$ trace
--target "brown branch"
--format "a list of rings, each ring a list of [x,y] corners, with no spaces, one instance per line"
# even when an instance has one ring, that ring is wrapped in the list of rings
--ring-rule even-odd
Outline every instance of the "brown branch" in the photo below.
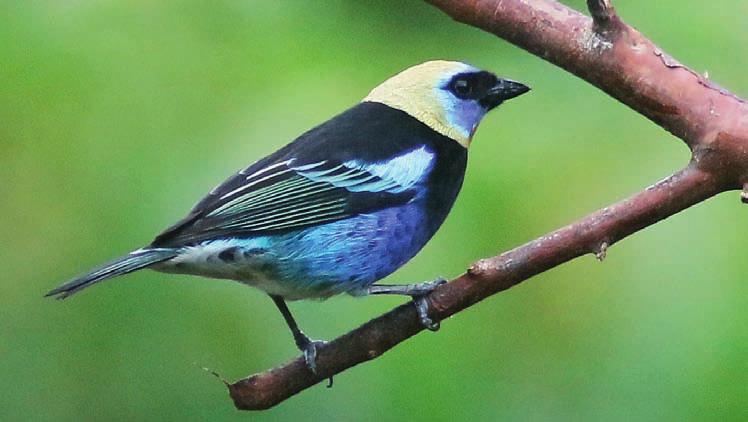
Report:
[[[692,149],[712,142],[721,131],[748,140],[748,127],[745,121],[748,104],[672,58],[637,31],[620,21],[611,7],[602,8],[600,4],[610,5],[608,0],[587,0],[594,7],[593,15],[607,22],[601,26],[593,24],[591,19],[555,1],[549,0],[474,0],[469,2],[453,0],[428,0],[458,21],[472,25],[503,38],[581,77],[650,119],[686,142]]]
[[[429,314],[433,319],[442,320],[496,293],[549,269],[587,253],[603,260],[607,248],[623,238],[723,191],[748,186],[748,104],[676,61],[618,18],[609,0],[587,0],[593,20],[552,0],[472,0],[428,0],[455,19],[495,34],[583,78],[652,120],[686,142],[693,152],[693,159],[685,169],[619,203],[602,209],[572,224],[498,256],[477,262],[465,274],[435,290],[429,297]],[[320,350],[317,359],[318,375],[311,374],[300,357],[270,371],[251,376],[227,386],[236,406],[241,409],[266,409],[319,382],[350,367],[375,358],[423,329],[411,304],[405,304],[334,340]],[[747,187],[741,197],[748,202]]]
[[[597,251],[603,243],[610,245],[632,233],[706,199],[720,191],[722,186],[711,174],[703,172],[693,164],[685,169],[628,199],[598,211],[577,222],[496,257],[476,262],[467,273],[435,290],[430,297],[430,316],[438,320],[444,319],[499,291],[505,290],[530,277],[581,255]],[[269,408],[291,396],[333,375],[358,364],[375,358],[401,342],[423,330],[413,306],[407,303],[332,341],[319,351],[317,363],[318,376],[307,370],[303,358],[298,358],[278,368],[241,380],[229,386],[230,394],[238,408],[255,410]]]

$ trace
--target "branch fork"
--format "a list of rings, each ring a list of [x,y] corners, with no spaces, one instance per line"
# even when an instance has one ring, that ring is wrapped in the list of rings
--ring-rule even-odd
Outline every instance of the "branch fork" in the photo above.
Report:
[[[620,19],[609,0],[587,0],[591,19],[553,0],[426,0],[456,20],[477,27],[507,40],[586,80],[683,140],[692,151],[692,159],[685,168],[624,200],[595,212],[578,221],[500,255],[477,261],[464,274],[437,288],[427,297],[428,314],[436,320],[443,320],[491,295],[509,288],[533,276],[580,256],[592,253],[602,262],[609,247],[627,236],[726,190],[741,189],[741,200],[748,204],[748,103],[678,62]],[[375,358],[424,329],[412,304],[406,303],[332,341],[319,350],[316,375],[311,372],[300,357],[268,371],[253,375],[227,386],[237,408],[248,410],[268,409],[307,388],[351,367]]]

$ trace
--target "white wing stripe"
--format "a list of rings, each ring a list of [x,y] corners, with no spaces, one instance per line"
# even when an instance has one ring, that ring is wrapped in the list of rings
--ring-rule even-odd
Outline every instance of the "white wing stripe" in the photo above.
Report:
[[[301,201],[303,198],[325,192],[332,189],[327,187],[325,190],[315,191],[310,191],[288,198],[284,198],[283,200],[279,201],[269,208],[259,207],[255,207],[253,203],[251,208],[244,207],[238,211],[241,211],[245,209],[250,213],[245,217],[252,218],[261,217],[265,215],[272,214],[276,212],[284,207],[288,207],[292,205],[294,201]]]
[[[238,197],[223,205],[221,209],[244,203],[249,203],[249,201],[257,201],[262,199],[271,198],[277,193],[295,188],[312,183],[314,183],[302,177],[298,177],[294,178],[290,178],[282,181],[245,194]]]
[[[257,219],[258,216],[247,216],[239,220],[232,221],[232,224],[241,223],[249,221],[251,223],[244,227],[252,227],[257,225],[275,222],[280,222],[298,216],[307,215],[311,212],[313,212],[335,208],[344,208],[345,199],[336,199],[330,201],[315,203],[306,206],[285,208]]]
[[[237,193],[247,189],[257,184],[282,174],[287,173],[291,171],[291,169],[287,169],[280,171],[266,176],[241,186],[235,189],[220,197],[220,199],[225,199],[234,195]]]
[[[313,171],[300,171],[299,173],[313,180],[314,180],[328,174],[338,170],[344,166],[341,164],[329,169],[325,170]]]
[[[306,171],[320,166],[326,163],[326,161],[321,161],[316,163],[298,166],[292,168],[296,171],[302,172],[300,171]]]
[[[239,204],[244,203],[254,198],[262,198],[271,195],[277,191],[297,186],[303,184],[311,183],[309,180],[302,177],[295,177],[259,189],[240,196],[229,201],[213,211],[208,215],[213,215],[220,214],[224,211],[229,209]]]
[[[255,223],[245,224],[239,221],[233,222],[225,227],[230,227],[239,226],[244,229],[258,230],[262,230],[282,225],[293,224],[299,221],[307,220],[313,218],[331,215],[337,213],[346,206],[335,201],[328,205],[316,207],[307,211],[284,216],[280,218],[260,221]]]
[[[332,209],[334,210],[322,213],[315,213],[312,215],[294,220],[287,221],[280,223],[256,227],[252,227],[253,230],[263,230],[278,229],[297,226],[301,223],[308,224],[337,219],[341,217],[339,210]]]
[[[267,167],[261,169],[250,175],[244,179],[249,180],[266,172],[280,166],[284,166],[289,164],[294,160],[290,159],[283,162],[276,163]],[[241,172],[239,173],[243,174],[245,173]]]
[[[253,208],[262,206],[268,203],[275,202],[290,197],[296,198],[301,194],[313,194],[325,192],[335,189],[336,187],[331,185],[311,184],[308,186],[306,186],[300,189],[284,192],[276,196],[272,196],[264,199],[264,200],[256,202],[252,202],[251,207]]]

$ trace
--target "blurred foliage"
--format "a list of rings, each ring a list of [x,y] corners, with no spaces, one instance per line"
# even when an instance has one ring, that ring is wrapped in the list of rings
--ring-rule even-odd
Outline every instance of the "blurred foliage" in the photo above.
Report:
[[[748,217],[736,194],[724,194],[646,230],[612,248],[603,264],[588,256],[540,276],[446,321],[438,334],[422,333],[381,358],[339,375],[332,390],[317,386],[265,413],[249,415],[235,411],[222,384],[199,367],[210,367],[231,380],[270,367],[297,355],[288,332],[270,300],[260,292],[235,283],[142,272],[99,286],[63,303],[41,298],[43,293],[76,273],[145,243],[180,216],[218,181],[358,101],[377,83],[405,67],[433,58],[461,59],[530,84],[534,91],[489,115],[476,136],[465,187],[449,220],[425,250],[387,282],[411,282],[458,274],[473,261],[520,244],[645,187],[685,164],[689,151],[669,134],[579,79],[491,35],[455,22],[422,2],[79,1],[0,1],[0,201],[3,275],[0,314],[0,420],[166,420],[189,419],[377,420],[616,419],[622,420],[748,419],[748,260]],[[681,0],[627,0],[616,4],[623,17],[676,57],[738,93],[748,95],[746,2]],[[305,330],[316,338],[333,338],[401,302],[402,298],[343,298],[291,304]],[[568,2],[579,10],[584,1]]]

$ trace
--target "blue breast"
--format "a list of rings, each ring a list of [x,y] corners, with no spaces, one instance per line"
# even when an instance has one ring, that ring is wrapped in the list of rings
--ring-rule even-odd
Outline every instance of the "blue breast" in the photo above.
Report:
[[[295,292],[288,298],[325,297],[344,292],[351,292],[371,284],[395,271],[415,255],[434,234],[435,228],[423,223],[425,219],[424,207],[415,202],[405,205],[305,229],[296,232],[256,239],[269,246],[263,255],[261,269],[265,275]]]

